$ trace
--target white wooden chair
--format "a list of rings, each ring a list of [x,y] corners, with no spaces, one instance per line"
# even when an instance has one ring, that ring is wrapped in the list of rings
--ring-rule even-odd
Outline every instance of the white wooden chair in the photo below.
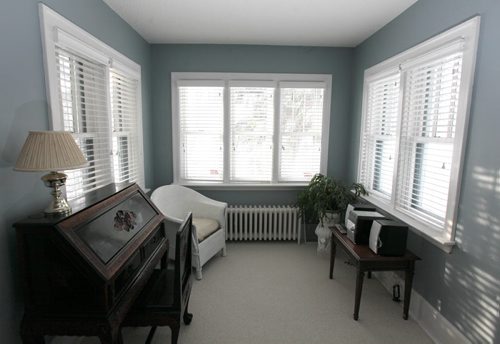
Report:
[[[216,201],[209,198],[189,188],[178,185],[166,185],[160,187],[153,191],[151,198],[154,203],[169,221],[165,222],[168,240],[171,244],[169,251],[169,258],[174,258],[173,254],[176,250],[172,246],[175,241],[175,236],[177,229],[189,212],[193,212],[193,236],[192,263],[196,270],[196,277],[199,281],[202,277],[202,266],[211,258],[219,252],[226,257],[226,244],[225,240],[227,203]]]

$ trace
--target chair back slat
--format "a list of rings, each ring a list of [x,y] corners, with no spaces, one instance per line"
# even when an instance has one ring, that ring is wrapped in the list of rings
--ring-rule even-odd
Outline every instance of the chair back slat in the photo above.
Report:
[[[175,270],[174,301],[177,307],[183,310],[186,299],[190,294],[185,292],[191,290],[192,278],[192,213],[189,213],[188,215],[181,225],[176,234]]]

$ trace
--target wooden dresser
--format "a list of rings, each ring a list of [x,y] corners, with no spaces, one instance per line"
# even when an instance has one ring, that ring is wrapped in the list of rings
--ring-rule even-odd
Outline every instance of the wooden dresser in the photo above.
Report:
[[[155,267],[166,254],[168,247],[162,214],[136,184],[123,185],[111,184],[89,194],[77,204],[73,204],[73,213],[68,216],[47,218],[42,215],[30,217],[15,224],[25,299],[25,312],[21,326],[22,343],[44,343],[43,335],[98,336],[102,343],[121,343],[120,325],[132,304],[147,282]]]

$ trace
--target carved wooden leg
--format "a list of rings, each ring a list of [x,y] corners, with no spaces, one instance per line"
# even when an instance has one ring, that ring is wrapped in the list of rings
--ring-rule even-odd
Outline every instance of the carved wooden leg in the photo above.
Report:
[[[331,244],[331,252],[330,263],[330,267],[329,278],[332,279],[333,277],[333,272],[335,259],[336,253],[336,244],[332,233]]]
[[[177,344],[179,333],[180,328],[180,324],[177,323],[175,324],[170,325],[171,331],[172,333],[171,344]]]
[[[45,344],[44,336],[40,335],[33,335],[23,334],[21,335],[23,344]]]
[[[44,336],[33,331],[32,329],[36,327],[37,321],[33,319],[25,314],[23,317],[20,328],[20,333],[23,344],[45,344]],[[0,342],[2,342],[1,337],[0,338]]]
[[[357,272],[356,286],[355,301],[354,312],[353,316],[354,320],[358,320],[359,314],[360,303],[362,290],[364,276],[364,272],[358,265]]]
[[[201,280],[202,278],[202,271],[201,267],[197,267],[196,270],[196,278],[197,280]]]
[[[372,273],[373,272],[369,271],[367,273],[367,278],[370,279],[372,278]]]
[[[99,338],[102,344],[123,344],[123,338],[121,332],[121,331],[118,327],[118,329],[111,330],[105,333],[99,334]]]
[[[404,319],[407,320],[409,311],[410,301],[411,296],[412,284],[414,273],[414,262],[411,262],[409,267],[408,268],[405,272],[405,288],[403,316]]]
[[[99,337],[101,344],[114,344],[111,337],[108,335],[99,335]]]
[[[121,329],[119,329],[118,332],[116,339],[117,344],[121,344],[125,343],[123,341],[123,337],[121,331]]]

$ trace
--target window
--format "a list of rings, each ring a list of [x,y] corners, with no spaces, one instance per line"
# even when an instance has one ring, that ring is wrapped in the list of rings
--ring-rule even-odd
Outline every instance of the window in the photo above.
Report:
[[[472,86],[479,21],[476,17],[397,56],[365,71],[363,117],[358,178],[371,192],[369,200],[403,220],[419,231],[445,247],[453,245],[460,182],[461,164],[465,142],[469,102]]]
[[[400,71],[386,75],[376,75],[373,79],[369,79],[367,83],[366,110],[365,124],[362,141],[362,151],[363,157],[360,172],[360,179],[369,190],[385,200],[389,200],[392,194],[393,177],[396,148],[396,140],[400,91]]]
[[[144,188],[144,178],[142,158],[142,135],[140,89],[140,67],[73,24],[44,5],[40,5],[46,68],[46,76],[51,114],[51,122],[53,130],[63,130],[72,132],[75,139],[88,161],[88,165],[82,169],[67,171],[66,193],[69,200],[75,199],[91,191],[113,182],[136,182]]]
[[[213,185],[279,185],[306,184],[314,174],[326,171],[330,103],[331,75],[259,74],[187,73],[172,73],[172,81],[174,154],[174,167],[175,181],[182,184]]]
[[[279,150],[280,154],[279,175],[279,180],[283,182],[296,181],[309,181],[317,172],[321,170],[321,155],[322,137],[326,135],[323,131],[323,117],[325,89],[319,84],[314,87],[311,85],[307,88],[300,84],[288,83],[280,83],[280,135]]]
[[[274,87],[243,87],[231,86],[230,91],[230,150],[229,154],[230,158],[230,181],[239,182],[263,182],[272,180],[273,139],[274,95]]]
[[[179,134],[180,140],[179,145],[181,153],[181,158],[179,166],[181,174],[185,180],[214,181],[223,181],[223,163],[224,159],[223,150],[223,101],[224,87],[220,86],[190,86],[187,84],[178,88],[179,120]]]

